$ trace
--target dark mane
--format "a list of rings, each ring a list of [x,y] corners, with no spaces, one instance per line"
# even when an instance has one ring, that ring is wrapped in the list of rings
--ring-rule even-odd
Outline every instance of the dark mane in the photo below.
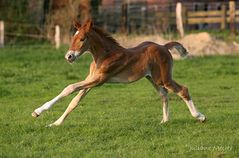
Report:
[[[105,38],[118,46],[120,46],[120,45],[111,35],[100,28],[95,26],[94,25],[93,30],[101,36]]]

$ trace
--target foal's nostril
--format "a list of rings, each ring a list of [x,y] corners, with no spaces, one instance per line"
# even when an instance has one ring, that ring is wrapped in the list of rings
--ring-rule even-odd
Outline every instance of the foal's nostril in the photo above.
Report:
[[[72,59],[73,55],[69,55],[68,58],[68,59]]]

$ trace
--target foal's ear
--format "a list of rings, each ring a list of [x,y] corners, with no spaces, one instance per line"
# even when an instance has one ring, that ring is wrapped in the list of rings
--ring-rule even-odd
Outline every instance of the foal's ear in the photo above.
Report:
[[[80,22],[75,19],[74,18],[73,24],[76,29],[79,29],[81,26]]]
[[[89,21],[88,19],[84,25],[85,32],[89,32],[92,27],[93,27],[93,23],[91,19],[89,19]]]

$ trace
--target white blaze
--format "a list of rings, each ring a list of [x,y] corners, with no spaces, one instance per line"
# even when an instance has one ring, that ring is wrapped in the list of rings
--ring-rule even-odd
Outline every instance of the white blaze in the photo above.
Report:
[[[77,30],[74,36],[78,34],[80,32],[78,31]]]

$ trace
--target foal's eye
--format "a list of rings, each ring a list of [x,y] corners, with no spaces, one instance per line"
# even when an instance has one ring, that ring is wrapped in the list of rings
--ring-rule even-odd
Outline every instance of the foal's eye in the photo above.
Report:
[[[80,41],[84,41],[84,39],[80,39]]]

